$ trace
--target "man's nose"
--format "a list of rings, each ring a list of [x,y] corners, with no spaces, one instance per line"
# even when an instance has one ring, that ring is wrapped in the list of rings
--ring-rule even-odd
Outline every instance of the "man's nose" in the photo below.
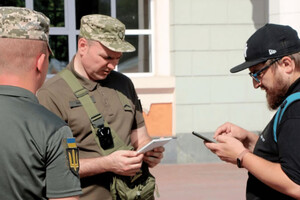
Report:
[[[258,83],[256,80],[252,79],[253,83],[253,87],[256,89],[260,87],[261,85],[261,81]]]
[[[109,62],[107,65],[107,66],[110,70],[114,70],[116,65],[116,64]]]

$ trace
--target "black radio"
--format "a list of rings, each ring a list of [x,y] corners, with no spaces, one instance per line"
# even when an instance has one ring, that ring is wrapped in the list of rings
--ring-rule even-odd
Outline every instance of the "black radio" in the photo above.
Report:
[[[111,132],[111,129],[108,127],[102,126],[97,129],[97,136],[98,136],[101,147],[105,150],[110,148],[113,147],[113,140]]]

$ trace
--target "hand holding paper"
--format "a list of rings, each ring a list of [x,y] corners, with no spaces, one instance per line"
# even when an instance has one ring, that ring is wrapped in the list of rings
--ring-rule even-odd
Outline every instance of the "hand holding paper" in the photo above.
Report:
[[[154,139],[150,142],[141,148],[136,152],[141,153],[145,153],[152,150],[153,149],[157,147],[163,146],[164,145],[169,142],[172,138],[161,138],[157,139]]]

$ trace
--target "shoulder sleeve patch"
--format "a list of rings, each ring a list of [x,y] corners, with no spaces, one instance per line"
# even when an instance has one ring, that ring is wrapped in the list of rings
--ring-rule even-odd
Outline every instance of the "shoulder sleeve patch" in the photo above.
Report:
[[[65,138],[63,142],[66,150],[67,163],[70,170],[77,176],[79,176],[79,151],[77,147],[76,142],[74,137],[70,138]]]

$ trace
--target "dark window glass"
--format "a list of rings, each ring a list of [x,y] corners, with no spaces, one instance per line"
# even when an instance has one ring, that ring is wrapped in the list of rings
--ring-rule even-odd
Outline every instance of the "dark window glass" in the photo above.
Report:
[[[90,1],[89,0],[87,4],[87,0],[76,0],[76,29],[79,29],[80,27],[80,20],[82,16],[90,14],[101,14],[110,16],[111,15],[110,12],[111,9],[110,0],[104,0]]]
[[[122,57],[120,60],[118,67],[118,71],[125,73],[131,73],[146,72],[150,72],[149,65],[149,44],[150,40],[148,35],[138,35],[132,36],[130,35],[125,38],[128,42],[135,46],[136,50],[135,52],[125,53],[123,53]]]
[[[68,63],[68,36],[64,35],[51,35],[49,39],[50,39],[50,44],[51,48],[54,53],[54,58],[52,55],[50,58],[48,73],[51,74],[55,74],[65,68]]]
[[[150,29],[150,0],[116,0],[116,16],[121,22],[125,24],[126,29]],[[149,58],[150,50],[149,40],[150,42],[149,36],[145,35],[126,35],[126,40],[136,47],[137,51],[130,53],[124,53],[122,57],[118,66],[118,71],[129,73],[146,72],[150,72],[150,63]],[[87,4],[86,0],[75,0],[76,4],[76,30],[80,29],[80,20],[82,16],[90,14],[101,14],[111,16],[111,0],[105,0],[91,1]]]
[[[127,29],[149,29],[149,0],[117,0],[117,10],[116,8],[117,18],[123,23],[124,23]]]
[[[21,7],[25,7],[25,0],[1,0],[0,2],[0,6],[12,6]]]
[[[34,10],[36,10],[45,14],[50,20],[50,26],[53,27],[63,27],[65,26],[64,15],[64,0],[46,0],[48,1],[35,0],[34,3]]]

